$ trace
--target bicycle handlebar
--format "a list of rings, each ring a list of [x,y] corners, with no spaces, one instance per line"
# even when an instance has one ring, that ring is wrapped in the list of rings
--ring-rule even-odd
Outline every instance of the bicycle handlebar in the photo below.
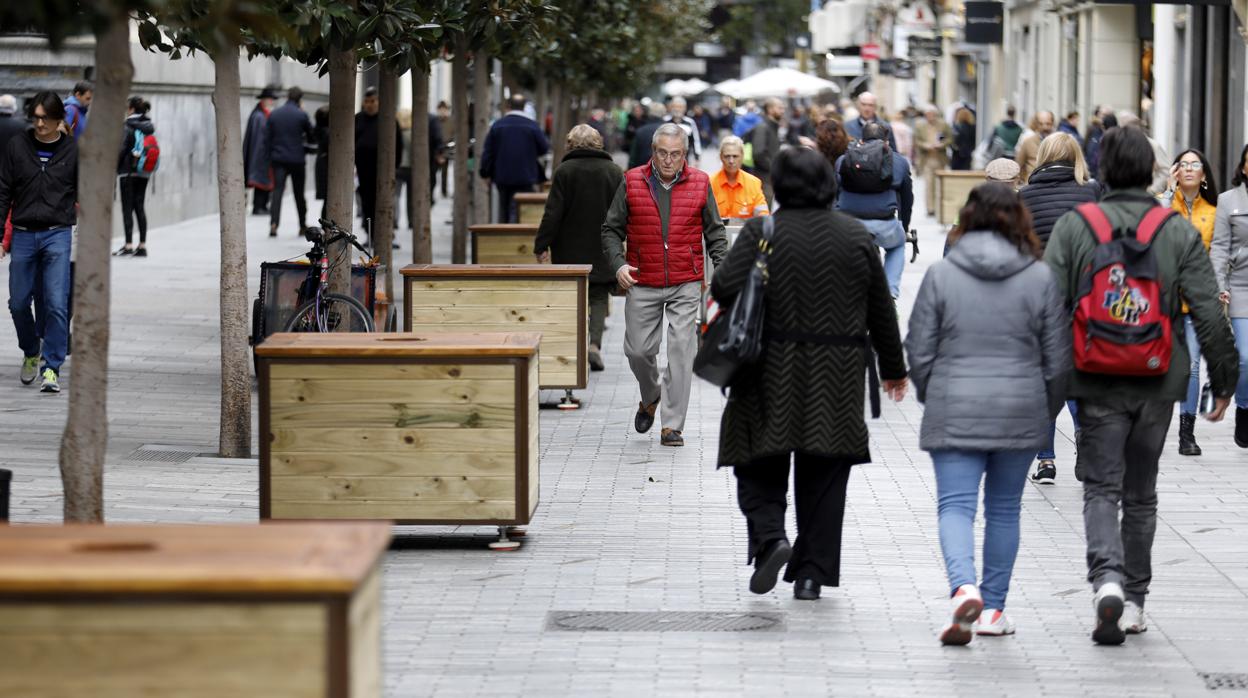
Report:
[[[334,233],[334,236],[324,242],[327,246],[339,240],[345,240],[366,255],[370,254],[368,250],[360,244],[357,238],[350,232],[342,228],[331,219],[327,219],[321,218],[319,221],[323,228]]]

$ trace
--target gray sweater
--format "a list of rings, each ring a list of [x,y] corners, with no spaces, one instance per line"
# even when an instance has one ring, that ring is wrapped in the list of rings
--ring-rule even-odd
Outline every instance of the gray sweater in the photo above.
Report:
[[[1045,445],[1050,422],[1062,405],[1065,379],[1070,368],[1070,320],[1063,308],[1057,285],[1049,268],[993,232],[968,232],[952,248],[948,257],[932,266],[925,276],[911,316],[906,347],[916,395],[926,407],[920,433],[920,447],[925,450],[960,449],[981,451],[1037,450]]]
[[[1210,250],[1210,257],[1220,291],[1230,291],[1229,316],[1235,318],[1248,317],[1248,187],[1240,185],[1219,195],[1218,200],[1213,238]]]

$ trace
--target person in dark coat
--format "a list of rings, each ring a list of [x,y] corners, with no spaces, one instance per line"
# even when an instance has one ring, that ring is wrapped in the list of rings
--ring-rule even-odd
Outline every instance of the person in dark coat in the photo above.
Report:
[[[544,174],[538,159],[549,151],[549,141],[539,125],[524,113],[526,101],[522,94],[515,93],[508,100],[508,113],[493,123],[486,137],[482,150],[479,173],[482,178],[491,181],[499,192],[499,207],[498,222],[509,223],[518,221],[514,205],[514,194],[522,192],[532,192]]]
[[[243,142],[244,158],[244,170],[247,188],[254,189],[252,215],[263,215],[268,213],[270,193],[273,187],[270,163],[268,157],[266,123],[278,94],[272,87],[266,87],[261,91],[256,105],[249,116]]]
[[[362,210],[361,216],[371,240],[374,233],[373,226],[376,219],[378,158],[379,99],[376,87],[370,87],[365,90],[361,111],[355,115],[355,162],[359,193]],[[397,144],[402,142],[401,131],[396,120],[394,125],[396,145],[392,167],[398,168],[401,160],[401,152]]]
[[[1033,229],[1043,252],[1057,220],[1080,204],[1096,201],[1101,193],[1097,181],[1091,180],[1078,142],[1067,133],[1058,132],[1051,135],[1042,142],[1037,157],[1038,167],[1032,172],[1027,185],[1021,188],[1019,193],[1032,218]],[[1050,423],[1048,442],[1036,455],[1037,463],[1030,479],[1038,484],[1054,484],[1056,476],[1056,457],[1054,445],[1056,421]],[[1070,400],[1068,407],[1076,430],[1080,429],[1076,403]]]
[[[643,166],[652,159],[652,142],[655,131],[663,124],[663,120],[666,113],[666,108],[661,102],[652,102],[649,107],[648,114],[645,120],[637,129],[629,152],[628,169]]]
[[[954,170],[970,170],[976,144],[975,116],[969,109],[961,108],[956,112],[953,130],[954,135],[950,168]]]
[[[154,135],[155,127],[148,115],[151,105],[140,96],[131,96],[127,102],[127,117],[123,127],[123,135],[116,172],[119,178],[118,188],[123,220],[124,245],[114,252],[114,256],[126,256],[147,257],[146,241],[148,228],[146,213],[146,189],[151,173],[143,170],[138,164],[143,150],[142,143],[146,136]],[[139,234],[138,248],[133,247],[133,228],[137,220]],[[137,157],[135,149],[137,140],[140,145]]]
[[[327,218],[328,158],[330,137],[329,122],[329,108],[326,104],[315,111],[314,139],[316,146],[316,154],[314,164],[314,176],[315,198],[323,201],[320,218]]]
[[[798,599],[818,599],[821,585],[839,586],[841,532],[847,484],[852,466],[871,461],[864,415],[864,378],[872,345],[879,359],[879,376],[892,399],[902,400],[908,383],[896,311],[872,236],[860,222],[844,214],[828,210],[837,190],[832,167],[820,153],[804,147],[781,151],[772,171],[778,203],[765,298],[766,329],[761,360],[743,369],[731,387],[721,424],[718,466],[735,466],[740,507],[748,522],[749,560],[756,565],[749,589],[756,594],[771,591],[781,566],[788,565],[784,580],[795,582],[794,593]],[[721,307],[729,308],[746,284],[763,231],[763,218],[749,220],[713,279],[712,294]],[[797,510],[798,537],[791,548],[785,532],[786,495],[791,461],[795,461],[794,498]]]
[[[925,406],[920,432],[920,447],[931,455],[936,477],[939,537],[949,582],[952,617],[939,636],[943,644],[966,645],[976,634],[994,636],[1014,634],[1014,624],[1003,612],[1018,547],[1020,503],[1032,455],[1045,442],[1051,419],[1060,409],[1070,368],[1070,321],[1053,274],[1039,259],[1042,249],[1031,231],[1026,210],[1017,194],[1007,184],[987,183],[975,187],[960,214],[950,254],[927,270],[911,314],[906,345],[916,396]],[[983,540],[982,577],[975,574],[974,523],[982,483],[986,527]]]
[[[562,162],[555,171],[545,209],[533,249],[540,264],[549,261],[558,264],[593,264],[588,287],[590,345],[588,357],[590,368],[596,372],[605,369],[601,354],[601,345],[610,292],[616,285],[615,275],[603,253],[600,231],[616,192],[623,180],[623,173],[605,150],[601,135],[589,125],[581,124],[570,130],[567,139],[567,152]]]
[[[281,206],[286,181],[289,176],[299,222],[298,232],[301,236],[306,228],[306,145],[314,141],[315,136],[312,124],[307,114],[301,107],[303,92],[299,87],[291,87],[288,92],[288,101],[281,107],[271,113],[266,125],[269,156],[274,171],[274,188],[270,208],[270,237],[276,236],[280,220]]]

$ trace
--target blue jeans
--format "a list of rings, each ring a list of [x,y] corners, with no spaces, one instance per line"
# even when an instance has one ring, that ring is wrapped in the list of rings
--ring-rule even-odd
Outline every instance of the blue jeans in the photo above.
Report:
[[[14,231],[12,240],[9,285],[9,306],[18,338],[19,347],[27,357],[40,355],[40,334],[43,340],[42,349],[43,367],[59,372],[67,351],[71,242],[71,229],[67,227],[41,231]],[[37,325],[31,306],[36,294],[36,283],[42,296],[43,308]]]
[[[1181,414],[1190,415],[1197,414],[1201,388],[1200,373],[1201,357],[1199,341],[1190,315],[1184,315],[1184,325],[1186,344],[1190,358],[1190,376],[1186,398],[1181,404]],[[1243,362],[1242,351],[1241,352],[1241,371]]]
[[[1248,318],[1232,318],[1231,322],[1239,358],[1239,377],[1236,389],[1235,398],[1236,407],[1242,409],[1248,409]]]
[[[940,541],[952,593],[965,584],[976,584],[974,552],[974,525],[981,480],[983,481],[985,530],[983,545],[983,581],[978,585],[986,608],[1004,610],[1006,597],[1019,544],[1019,517],[1021,497],[1034,451],[985,451],[937,450],[930,453],[935,469],[938,503],[938,524]]]
[[[1047,446],[1036,454],[1036,460],[1055,460],[1055,454],[1056,421],[1052,420],[1050,424]],[[1066,407],[1071,415],[1074,427],[1078,431],[1080,427],[1078,416],[1078,410],[1076,401],[1071,400],[1066,402]]]
[[[865,219],[860,221],[872,234],[874,243],[884,250],[884,267],[891,294],[895,300],[900,294],[900,282],[904,269],[906,256],[905,237],[905,230],[900,221],[894,218],[879,220]]]

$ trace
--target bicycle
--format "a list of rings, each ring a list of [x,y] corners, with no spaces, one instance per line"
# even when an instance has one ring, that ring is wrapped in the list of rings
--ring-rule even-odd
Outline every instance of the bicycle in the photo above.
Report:
[[[336,332],[347,322],[345,331],[356,332],[375,332],[375,326],[369,311],[357,300],[349,296],[329,292],[329,273],[350,255],[342,254],[331,263],[328,250],[333,244],[344,240],[365,254],[369,254],[354,235],[339,226],[333,220],[319,219],[323,228],[310,227],[305,230],[305,237],[314,245],[307,255],[312,264],[309,269],[308,277],[300,292],[300,299],[309,298],[298,306],[287,322],[284,331],[289,332]]]

